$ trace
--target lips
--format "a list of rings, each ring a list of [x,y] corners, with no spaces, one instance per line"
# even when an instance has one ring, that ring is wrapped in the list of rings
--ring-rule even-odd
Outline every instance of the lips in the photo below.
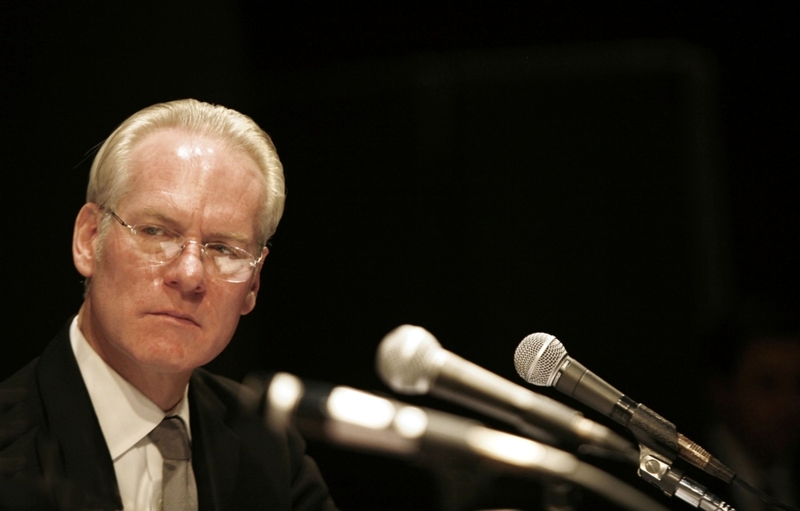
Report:
[[[191,315],[177,311],[159,311],[151,314],[158,316],[163,316],[177,320],[181,322],[189,323],[195,326],[200,327],[200,323]]]

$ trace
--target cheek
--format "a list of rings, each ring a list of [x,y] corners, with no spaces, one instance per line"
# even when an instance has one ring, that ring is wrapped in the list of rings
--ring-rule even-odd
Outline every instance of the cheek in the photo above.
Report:
[[[226,332],[231,335],[236,328],[242,314],[247,305],[249,293],[246,293],[241,289],[210,283],[206,294],[203,299],[203,304],[206,308],[206,313],[213,318],[213,324],[216,324],[221,333]]]
[[[163,285],[163,280],[157,268],[144,267],[137,261],[131,261],[116,259],[112,264],[107,257],[103,262],[98,264],[97,280],[100,281],[110,307],[119,307],[120,313],[129,312],[155,303],[154,297],[160,292]]]

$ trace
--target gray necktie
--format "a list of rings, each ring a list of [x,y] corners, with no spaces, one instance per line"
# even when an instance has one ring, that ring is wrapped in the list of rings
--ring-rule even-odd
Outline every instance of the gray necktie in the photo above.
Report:
[[[191,466],[191,450],[185,425],[182,419],[176,416],[172,416],[165,419],[148,435],[163,456],[162,475],[162,498],[160,510],[165,511],[197,511],[197,493],[195,481]]]

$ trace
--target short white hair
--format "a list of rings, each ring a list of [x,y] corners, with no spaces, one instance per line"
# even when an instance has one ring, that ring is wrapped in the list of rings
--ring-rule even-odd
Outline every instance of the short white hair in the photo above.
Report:
[[[222,140],[234,150],[241,150],[251,157],[258,166],[265,193],[256,223],[257,240],[264,246],[275,231],[283,213],[285,198],[285,184],[282,165],[270,137],[249,117],[231,109],[191,99],[186,99],[156,104],[139,111],[128,118],[109,136],[100,148],[91,167],[87,192],[87,202],[95,203],[107,209],[114,210],[127,191],[127,186],[130,179],[129,168],[131,153],[138,143],[155,131],[165,129],[177,129]]]

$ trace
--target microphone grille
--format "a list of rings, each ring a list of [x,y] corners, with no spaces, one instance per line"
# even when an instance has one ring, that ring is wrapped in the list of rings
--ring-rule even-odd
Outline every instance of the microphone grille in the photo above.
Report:
[[[554,336],[544,333],[533,333],[523,339],[516,349],[514,357],[515,367],[519,375],[527,382],[541,386],[551,386],[561,362],[568,353],[560,341]]]
[[[421,327],[409,325],[401,325],[387,334],[381,342],[378,348],[376,358],[376,371],[383,382],[394,391],[405,394],[426,394],[430,389],[431,385],[437,374],[436,355],[442,351],[441,345],[431,333]]]

